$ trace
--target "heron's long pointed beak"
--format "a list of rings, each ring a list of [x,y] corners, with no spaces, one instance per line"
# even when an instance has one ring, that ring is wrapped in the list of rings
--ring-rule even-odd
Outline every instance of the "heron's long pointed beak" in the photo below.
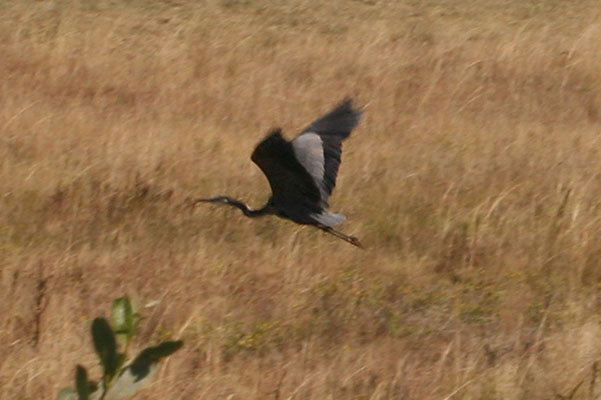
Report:
[[[205,198],[198,198],[193,202],[193,206],[194,206],[198,203],[205,202],[214,203],[218,204],[229,203],[229,202],[226,197],[221,196],[217,196],[219,197]]]
[[[196,206],[198,203],[205,202],[210,202],[212,203],[217,201],[213,198],[198,198],[193,201],[192,206]]]

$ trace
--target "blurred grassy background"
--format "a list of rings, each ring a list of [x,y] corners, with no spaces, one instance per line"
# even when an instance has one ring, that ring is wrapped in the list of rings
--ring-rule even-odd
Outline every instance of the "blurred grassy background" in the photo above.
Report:
[[[601,140],[601,5],[595,1],[445,1],[297,0],[286,2],[231,0],[199,1],[4,1],[0,18],[0,321],[0,399],[52,399],[60,388],[71,384],[75,363],[91,366],[96,361],[88,333],[90,320],[108,310],[111,300],[127,292],[142,308],[142,343],[183,337],[186,346],[162,367],[155,385],[137,398],[152,399],[595,399],[601,395],[597,363],[601,356],[601,239]],[[271,127],[281,126],[289,137],[347,95],[366,107],[363,121],[346,144],[331,208],[350,218],[340,229],[363,240],[365,252],[314,229],[274,218],[248,220],[235,210],[208,206],[188,209],[189,198],[227,193],[260,207],[269,195],[268,183],[249,157],[253,147]]]

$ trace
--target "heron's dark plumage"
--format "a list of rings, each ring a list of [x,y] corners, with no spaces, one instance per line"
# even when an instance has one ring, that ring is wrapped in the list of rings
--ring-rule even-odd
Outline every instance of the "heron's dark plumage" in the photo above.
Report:
[[[267,178],[273,194],[262,210],[253,210],[237,200],[221,197],[198,200],[229,204],[239,208],[248,216],[257,216],[272,213],[284,218],[290,219],[298,223],[314,225],[355,245],[361,246],[358,240],[333,230],[331,227],[343,221],[344,216],[327,211],[328,199],[335,187],[337,174],[341,160],[341,144],[350,134],[359,122],[362,112],[353,108],[351,99],[346,99],[332,110],[313,122],[291,141],[287,141],[282,135],[280,129],[273,130],[257,145],[251,156],[251,160],[258,165]]]
[[[320,193],[318,188],[311,176],[295,157],[291,143],[287,141],[283,138],[279,129],[276,129],[269,134],[255,149],[251,156],[251,160],[258,165],[268,179],[272,192],[271,202],[273,205],[282,204],[296,204],[305,206],[318,203],[320,198]]]

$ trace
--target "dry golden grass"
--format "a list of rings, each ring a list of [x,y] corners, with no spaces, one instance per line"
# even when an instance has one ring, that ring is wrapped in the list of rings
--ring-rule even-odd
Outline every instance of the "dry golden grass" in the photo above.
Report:
[[[598,399],[601,395],[601,215],[601,5],[596,1],[421,1],[299,0],[284,2],[230,0],[128,1],[51,1],[5,2],[0,20],[0,399],[53,399],[60,388],[72,384],[74,364],[95,365],[88,329],[93,317],[107,313],[111,300],[126,293],[139,303],[143,315],[140,345],[166,338],[183,338],[186,346],[163,364],[155,384],[138,399]],[[249,220],[236,211],[210,206],[189,210],[185,201],[199,195],[231,194],[259,207],[268,195],[268,183],[248,158],[253,147],[272,126],[282,126],[288,137],[348,94],[366,107],[365,118],[347,143],[331,208],[350,217],[341,229],[362,239],[364,252],[317,230],[273,218]]]

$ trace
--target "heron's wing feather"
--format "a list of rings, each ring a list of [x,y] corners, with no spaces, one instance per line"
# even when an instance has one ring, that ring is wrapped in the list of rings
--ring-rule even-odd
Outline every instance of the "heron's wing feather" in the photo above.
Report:
[[[327,208],[327,201],[329,194],[327,187],[324,183],[325,171],[325,166],[324,143],[321,137],[315,133],[309,132],[300,135],[294,140],[291,143],[294,154],[300,164],[310,175],[314,183],[319,190],[320,198],[323,204],[324,208]]]
[[[319,135],[334,136],[342,140],[349,136],[350,132],[357,126],[361,118],[362,112],[352,108],[352,99],[346,99],[333,109],[313,122],[300,133],[313,132]]]
[[[335,186],[338,169],[341,161],[341,142],[349,136],[351,132],[357,125],[362,115],[361,111],[353,109],[351,99],[346,99],[332,110],[313,122],[298,135],[291,143],[296,157],[300,163],[310,174],[319,190],[323,207],[327,208],[328,198]]]
[[[320,201],[320,192],[308,171],[297,160],[290,142],[286,141],[281,135],[280,130],[275,130],[257,145],[251,157],[252,161],[258,165],[268,179],[272,192],[272,198],[275,203],[284,204],[293,204],[299,206],[305,206],[315,210]]]

